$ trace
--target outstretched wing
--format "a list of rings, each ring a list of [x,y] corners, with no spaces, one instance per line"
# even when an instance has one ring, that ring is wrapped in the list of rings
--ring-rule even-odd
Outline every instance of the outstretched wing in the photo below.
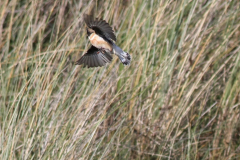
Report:
[[[109,53],[102,51],[97,48],[93,46],[91,46],[87,52],[88,53],[86,53],[74,64],[79,65],[83,64],[84,66],[85,68],[85,66],[92,67],[98,67],[103,66],[107,63],[111,62],[112,58],[112,57]]]
[[[116,37],[113,30],[108,23],[104,20],[97,20],[99,19],[94,20],[92,15],[90,15],[84,14],[84,20],[88,27],[94,30],[96,34],[97,34],[103,38],[109,40],[109,39],[115,41],[116,41]]]

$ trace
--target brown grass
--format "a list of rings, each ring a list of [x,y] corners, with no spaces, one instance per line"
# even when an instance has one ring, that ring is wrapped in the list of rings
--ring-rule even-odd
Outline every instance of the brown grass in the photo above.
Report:
[[[55,1],[51,0],[29,1],[16,1],[1,0],[0,5],[0,78],[1,89],[0,96],[0,132],[1,138],[0,159],[152,159],[240,159],[240,153],[240,110],[240,71],[240,17],[240,1],[216,1],[190,0],[175,1],[171,0],[163,1],[159,0],[145,1],[114,0],[98,1],[73,1],[69,0]],[[115,55],[112,63],[104,67],[91,69],[80,66],[75,66],[74,62],[86,51],[89,46],[82,15],[91,11],[95,12],[96,17],[102,18],[109,22],[114,29],[117,36],[117,44],[132,55],[132,62],[130,66],[123,66]]]

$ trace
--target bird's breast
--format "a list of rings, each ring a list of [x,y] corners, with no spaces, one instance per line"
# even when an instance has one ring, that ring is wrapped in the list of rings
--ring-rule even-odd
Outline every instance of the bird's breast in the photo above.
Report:
[[[112,51],[112,46],[101,37],[94,33],[92,33],[89,37],[89,39],[92,45],[95,46],[95,47],[101,49],[99,48],[105,49],[111,51]]]

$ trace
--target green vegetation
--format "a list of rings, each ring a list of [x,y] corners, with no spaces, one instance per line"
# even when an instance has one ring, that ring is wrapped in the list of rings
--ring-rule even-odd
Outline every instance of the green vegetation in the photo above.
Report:
[[[210,0],[150,0],[146,1],[136,0],[99,0],[98,2],[86,0],[81,1],[69,0],[0,0],[0,145],[0,159],[4,160],[17,159],[61,159],[65,160],[90,159],[184,159],[240,159],[240,1]],[[101,68],[84,68],[80,66],[75,66],[74,62],[86,51],[90,44],[86,36],[86,31],[82,16],[89,12],[93,7],[96,17],[105,19],[114,29],[117,36],[117,44],[132,55],[132,62],[130,66],[123,66],[115,55],[111,64]]]

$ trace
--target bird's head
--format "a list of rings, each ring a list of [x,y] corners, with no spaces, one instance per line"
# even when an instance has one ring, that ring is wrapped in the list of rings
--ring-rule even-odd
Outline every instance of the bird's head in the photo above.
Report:
[[[87,28],[87,34],[89,37],[92,33],[96,33],[95,32],[93,29],[89,28]]]

